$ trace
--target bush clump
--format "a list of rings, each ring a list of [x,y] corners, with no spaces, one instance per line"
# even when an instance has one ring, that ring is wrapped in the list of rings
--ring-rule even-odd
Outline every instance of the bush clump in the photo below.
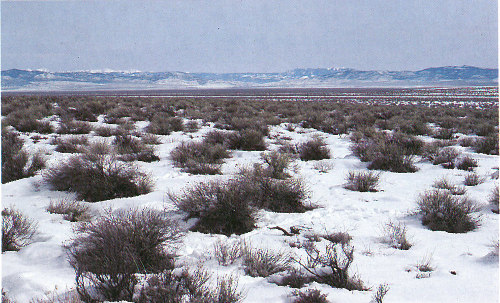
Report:
[[[156,115],[151,119],[150,123],[145,130],[150,133],[158,135],[169,135],[173,131],[184,131],[184,124],[182,119],[178,117],[172,117]]]
[[[267,149],[267,146],[264,140],[264,134],[258,130],[252,129],[244,129],[239,131],[230,133],[227,136],[226,140],[228,148],[233,149],[249,151],[262,151]]]
[[[91,132],[92,130],[92,125],[87,122],[72,120],[64,120],[59,124],[59,128],[57,129],[57,133],[60,134],[87,134]]]
[[[330,152],[324,140],[319,137],[315,137],[306,142],[299,144],[297,148],[300,159],[304,161],[317,160],[328,159],[331,157]]]
[[[170,197],[176,206],[187,213],[189,218],[200,218],[191,230],[207,233],[216,233],[228,235],[235,234],[242,234],[253,230],[256,220],[254,216],[254,210],[250,205],[251,200],[244,187],[236,180],[231,180],[227,181],[215,181],[198,184],[184,191],[183,195],[176,195],[170,194]]]
[[[295,303],[326,303],[330,302],[327,298],[327,294],[322,294],[320,290],[316,289],[308,289],[304,291],[298,290],[293,291],[292,294],[295,298],[292,302]]]
[[[183,142],[172,151],[170,155],[176,166],[180,167],[186,172],[194,174],[220,174],[220,166],[225,158],[229,158],[230,154],[224,146],[220,144],[212,144],[204,141],[202,142],[189,142],[187,143]]]
[[[470,157],[466,156],[459,160],[456,166],[458,169],[467,171],[471,171],[476,167],[478,167],[478,164],[476,160]]]
[[[347,177],[346,176],[347,183],[344,188],[354,191],[365,192],[374,192],[378,191],[377,187],[379,183],[380,174],[371,171],[367,172],[361,172],[349,171]]]
[[[499,213],[499,202],[500,204],[499,195],[499,187],[497,184],[492,191],[489,197],[489,203],[494,207],[492,211],[496,213]]]
[[[71,222],[86,221],[90,220],[89,207],[81,202],[75,200],[69,199],[63,199],[55,203],[51,201],[47,209],[48,212],[54,214],[63,214],[63,219],[67,220]]]
[[[76,231],[77,235],[69,246],[70,264],[76,272],[76,289],[80,296],[85,302],[110,301],[131,301],[137,281],[135,277],[135,273],[159,273],[173,268],[173,256],[165,248],[173,248],[180,235],[175,223],[165,217],[163,213],[156,211],[144,209],[145,210],[132,210],[106,214],[97,220],[79,225]]]
[[[478,138],[475,142],[473,148],[475,152],[480,153],[494,155],[498,155],[499,153],[499,147],[498,134],[494,134],[486,137]]]
[[[144,162],[149,162],[158,161],[161,159],[154,153],[154,148],[145,144],[140,140],[127,134],[117,134],[113,142],[115,147],[115,151],[120,154],[119,159],[127,162],[136,160]]]
[[[455,162],[456,158],[461,154],[455,148],[451,147],[444,147],[439,150],[436,157],[432,160],[433,165],[440,165],[445,168],[449,169],[453,169],[455,166]]]
[[[464,178],[464,185],[467,186],[476,186],[484,182],[486,180],[475,172],[470,172],[472,173],[468,173]]]
[[[253,248],[246,246],[243,250],[242,255],[244,268],[246,274],[255,277],[267,277],[276,273],[286,271],[290,267],[291,257],[289,253],[278,251],[280,252],[272,251],[267,249],[263,249]]]
[[[421,141],[409,135],[399,133],[391,134],[372,132],[366,133],[354,133],[350,140],[354,143],[352,147],[354,154],[364,162],[370,162],[367,168],[403,173],[418,171],[413,162],[413,156],[421,152],[423,145]]]
[[[2,184],[28,177],[34,176],[37,172],[45,167],[45,160],[40,153],[36,153],[30,156],[23,148],[24,143],[22,139],[19,138],[18,134],[2,129],[2,138],[1,151],[2,169],[1,180]]]
[[[417,201],[418,207],[418,212],[421,216],[422,223],[427,226],[432,230],[438,230],[453,233],[464,233],[473,230],[479,226],[480,218],[474,214],[480,210],[476,203],[471,200],[468,197],[452,195],[449,191],[447,191],[437,189],[426,192],[419,197]]]
[[[32,220],[28,218],[23,214],[15,209],[9,208],[4,208],[2,211],[2,252],[9,251],[18,251],[23,247],[29,245],[32,241],[33,237],[37,231],[37,224]]]
[[[152,182],[149,176],[139,171],[136,166],[119,161],[115,154],[111,153],[105,144],[96,143],[88,147],[82,155],[74,156],[68,160],[48,169],[44,175],[44,180],[55,190],[75,192],[78,199],[93,202],[117,198],[136,196],[150,192],[152,188]]]

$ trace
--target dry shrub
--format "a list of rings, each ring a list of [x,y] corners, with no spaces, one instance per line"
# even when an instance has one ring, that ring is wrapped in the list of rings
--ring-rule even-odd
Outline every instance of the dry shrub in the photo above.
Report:
[[[228,148],[233,149],[249,151],[262,151],[267,149],[267,146],[264,140],[264,134],[258,130],[250,129],[243,129],[237,132],[228,133],[226,141]]]
[[[305,248],[309,259],[306,265],[301,260],[294,260],[297,262],[311,275],[312,280],[320,283],[327,284],[333,287],[340,288],[344,288],[348,290],[368,290],[357,276],[349,274],[349,269],[354,259],[354,248],[348,244],[335,244],[331,243],[327,244],[324,251],[320,251],[315,245],[312,241],[309,246]]]
[[[471,137],[461,137],[458,141],[459,145],[463,147],[471,147],[475,145],[476,139],[477,138]]]
[[[202,142],[189,142],[187,143],[183,142],[172,151],[170,155],[176,166],[181,167],[185,171],[194,174],[220,174],[220,166],[225,158],[229,158],[230,154],[224,146],[220,144],[212,144],[204,141]]]
[[[370,162],[368,169],[376,169],[402,173],[413,172],[418,171],[413,162],[413,155],[420,153],[423,145],[421,141],[412,136],[399,133],[391,134],[372,132],[364,133],[355,133],[350,137],[353,144],[352,149],[355,155],[363,162]]]
[[[206,233],[218,233],[227,235],[236,234],[242,234],[251,231],[255,226],[254,210],[250,205],[251,200],[241,183],[235,180],[223,181],[218,180],[210,182],[200,183],[184,191],[183,195],[169,195],[176,206],[187,213],[189,217],[199,218],[192,230]]]
[[[282,154],[276,151],[271,151],[273,152],[261,154],[261,157],[267,165],[264,169],[264,174],[270,177],[276,179],[285,179],[291,177],[286,171],[292,160],[287,154]]]
[[[306,204],[308,196],[308,191],[302,180],[294,178],[290,178],[282,180],[270,177],[275,171],[264,168],[257,164],[251,169],[242,169],[239,173],[238,181],[251,201],[251,205],[261,209],[264,209],[275,212],[291,213],[304,212],[315,207]]]
[[[213,247],[213,253],[219,264],[219,265],[226,266],[233,264],[242,255],[241,244],[240,242],[230,243],[228,241],[224,241],[218,240]]]
[[[156,135],[147,133],[142,133],[141,136],[141,142],[144,144],[154,145],[158,145],[162,144],[162,142],[160,138]]]
[[[32,241],[32,239],[35,234],[37,230],[37,224],[32,220],[28,218],[20,212],[14,209],[10,208],[4,208],[2,211],[2,252],[9,251],[18,251],[23,247],[29,245]]]
[[[57,129],[57,133],[62,134],[86,134],[90,133],[93,129],[91,125],[87,122],[71,120],[64,120],[59,124],[59,128]]]
[[[95,134],[102,137],[109,137],[117,134],[117,129],[112,127],[106,126],[100,126],[95,128],[94,129]]]
[[[433,136],[434,138],[439,139],[449,140],[453,138],[455,133],[454,129],[444,128],[440,128]]]
[[[218,276],[216,280],[216,285],[212,286],[209,283],[213,276],[202,268],[197,268],[193,273],[185,269],[180,275],[175,275],[172,271],[168,271],[150,276],[142,289],[141,289],[138,301],[140,303],[162,303],[166,302],[173,303],[193,302],[206,303],[234,303],[239,302],[243,299],[243,295],[238,289],[238,278],[232,275],[224,276]]]
[[[62,199],[57,202],[51,201],[47,209],[48,212],[54,214],[63,214],[63,219],[67,220],[71,222],[86,221],[90,220],[91,216],[89,212],[89,207],[83,203],[73,199]]]
[[[346,245],[344,244],[349,244],[352,239],[352,237],[346,232],[332,232],[334,233],[330,233],[323,236],[322,237],[326,240],[334,244],[341,244]]]
[[[331,158],[330,154],[330,150],[328,148],[326,143],[319,137],[315,137],[297,146],[297,148],[300,159],[304,161],[317,160],[329,159]]]
[[[291,257],[290,253],[281,251],[272,251],[268,249],[257,248],[253,248],[245,244],[242,250],[243,265],[246,274],[255,277],[267,277],[276,273],[285,271],[290,268]]]
[[[431,162],[435,165],[439,165],[439,164],[443,167],[449,169],[453,169],[455,166],[455,162],[456,158],[461,154],[455,148],[451,147],[445,147],[439,150],[437,156]]]
[[[418,208],[418,212],[421,216],[422,223],[427,226],[432,230],[439,230],[454,233],[464,233],[476,229],[479,225],[480,217],[474,214],[480,210],[477,204],[465,196],[461,197],[453,195],[448,191],[437,190],[428,191],[421,195],[417,200]]]
[[[383,299],[390,289],[389,285],[387,284],[380,284],[378,288],[377,289],[376,293],[373,294],[371,303],[383,303]]]
[[[185,124],[185,131],[188,132],[197,132],[199,129],[200,128],[197,121],[191,120]]]
[[[484,182],[486,178],[482,177],[475,172],[470,172],[472,173],[468,173],[464,178],[464,185],[467,186],[476,186]]]
[[[150,124],[146,127],[146,131],[153,134],[160,135],[169,135],[173,131],[180,131],[184,130],[184,125],[182,119],[178,117],[172,117],[156,115],[151,119]]]
[[[144,209],[118,212],[114,214],[108,213],[97,220],[79,225],[76,231],[77,235],[69,246],[70,264],[76,272],[76,288],[81,298],[86,302],[105,301],[117,301],[122,300],[131,301],[137,281],[135,277],[135,273],[157,273],[173,268],[173,256],[165,250],[165,246],[173,248],[180,236],[176,224],[166,217],[164,213],[151,210]]]
[[[476,167],[478,167],[478,164],[476,160],[470,157],[466,156],[459,160],[456,166],[458,169],[467,171],[471,171]]]
[[[365,192],[378,192],[377,187],[379,183],[380,173],[376,173],[371,171],[367,172],[361,172],[349,171],[347,177],[346,176],[347,183],[344,188],[354,191]]]
[[[304,291],[298,290],[293,291],[292,294],[295,298],[292,302],[295,303],[326,303],[330,302],[327,298],[327,294],[322,294],[320,290],[316,289],[308,289]]]
[[[115,151],[120,154],[119,159],[127,162],[136,160],[144,162],[148,162],[159,161],[160,159],[154,152],[154,148],[150,146],[146,145],[140,140],[130,135],[126,134],[115,135],[115,138],[113,142],[115,146]]]
[[[489,136],[480,138],[477,139],[474,146],[473,147],[475,151],[475,152],[480,153],[494,155],[498,155],[499,151],[498,134],[494,134]]]
[[[102,143],[96,143],[89,146],[82,155],[72,157],[68,160],[48,169],[44,175],[44,180],[55,190],[75,192],[78,199],[93,202],[117,198],[136,196],[150,192],[152,188],[152,182],[149,176],[139,171],[136,166],[119,161],[115,155],[111,154],[107,146]]]
[[[466,191],[465,187],[461,186],[455,185],[449,180],[445,177],[442,177],[442,178],[435,181],[433,185],[433,187],[440,189],[443,189],[448,191],[453,195],[463,195],[467,192]]]
[[[18,134],[2,129],[1,159],[2,161],[2,171],[1,178],[2,184],[28,177],[34,176],[37,172],[45,167],[45,158],[39,153],[34,153],[33,155],[29,155],[23,148],[24,143],[22,139],[19,138]]]
[[[397,249],[404,250],[408,250],[412,247],[412,243],[408,240],[406,232],[408,231],[405,224],[400,222],[396,222],[388,221],[384,226],[382,231],[385,239],[392,247]]]
[[[489,202],[494,208],[492,211],[496,213],[499,213],[499,188],[498,183],[493,189],[489,197]]]
[[[77,153],[81,151],[82,147],[87,145],[89,144],[88,139],[87,137],[81,137],[74,136],[64,139],[58,138],[54,138],[51,143],[52,144],[56,145],[55,151],[63,153]]]

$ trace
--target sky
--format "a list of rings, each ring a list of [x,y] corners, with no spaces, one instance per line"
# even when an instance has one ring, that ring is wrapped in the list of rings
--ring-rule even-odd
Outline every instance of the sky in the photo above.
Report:
[[[178,71],[191,72],[281,72],[297,68],[316,68],[345,67],[366,70],[417,70],[429,67],[456,65],[471,65],[481,67],[496,68],[498,64],[498,16],[497,1],[491,0],[385,0],[271,1],[267,0],[153,1],[149,0],[87,1],[1,1],[1,69],[43,69],[54,71],[99,70]]]

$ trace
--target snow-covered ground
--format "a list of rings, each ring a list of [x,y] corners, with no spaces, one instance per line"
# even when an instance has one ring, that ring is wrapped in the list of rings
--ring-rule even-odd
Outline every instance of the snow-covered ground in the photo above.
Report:
[[[315,283],[309,287],[320,289],[333,302],[369,302],[378,285],[386,282],[391,287],[383,302],[498,302],[498,256],[491,254],[492,246],[498,239],[498,215],[492,212],[487,199],[498,180],[489,177],[498,166],[498,157],[473,153],[472,149],[456,146],[462,153],[476,159],[480,165],[476,170],[486,181],[478,186],[467,187],[467,194],[482,206],[482,225],[475,231],[461,234],[433,231],[422,225],[418,217],[412,214],[416,207],[416,200],[419,194],[432,188],[434,181],[444,176],[458,184],[462,183],[467,172],[455,169],[449,170],[417,159],[418,173],[381,173],[380,192],[362,193],[348,190],[343,187],[348,170],[366,169],[366,165],[351,153],[349,139],[345,136],[320,134],[327,142],[333,158],[325,161],[330,167],[329,172],[321,173],[314,167],[318,161],[293,161],[294,175],[301,177],[309,187],[312,202],[320,207],[304,213],[294,214],[259,211],[258,216],[258,228],[244,235],[230,237],[244,239],[254,246],[299,253],[298,248],[291,248],[289,243],[298,240],[267,227],[278,226],[287,229],[292,226],[300,226],[305,232],[322,234],[326,232],[347,231],[353,238],[351,242],[355,249],[353,270],[372,291],[349,291]],[[35,297],[42,297],[48,291],[66,292],[74,288],[74,273],[67,260],[64,246],[72,237],[74,223],[63,220],[62,216],[48,213],[46,209],[50,202],[72,194],[64,192],[51,191],[39,175],[2,185],[2,207],[13,206],[38,222],[38,230],[33,243],[17,252],[10,251],[2,254],[2,286],[18,303],[28,302]],[[207,125],[195,134],[178,132],[161,137],[163,143],[156,147],[161,161],[149,163],[138,162],[142,170],[151,173],[155,181],[155,191],[145,195],[88,204],[95,213],[108,208],[115,210],[139,207],[165,208],[176,216],[180,214],[168,197],[169,192],[178,193],[188,186],[204,180],[229,177],[241,167],[260,161],[260,152],[233,151],[222,167],[223,175],[214,176],[190,175],[174,167],[169,157],[170,151],[182,140],[199,139],[212,128]],[[218,274],[234,273],[239,275],[239,286],[246,295],[243,302],[289,302],[292,289],[271,283],[270,279],[245,276],[240,262],[227,267],[220,266],[212,255],[214,242],[226,236],[187,232],[180,247],[178,263],[196,266],[201,260],[205,267]],[[413,247],[406,251],[393,248],[383,241],[383,225],[390,220],[406,223]],[[295,142],[305,141],[319,131],[297,127],[294,132],[288,132],[284,126],[273,126],[269,138],[289,137]],[[69,156],[53,151],[54,146],[48,144],[49,138],[35,144],[25,135],[26,149],[43,149],[49,152],[49,166]],[[428,277],[418,278],[417,264],[428,259],[434,268]],[[278,148],[274,139],[266,139],[270,150]],[[137,126],[142,127],[147,123],[138,122]]]

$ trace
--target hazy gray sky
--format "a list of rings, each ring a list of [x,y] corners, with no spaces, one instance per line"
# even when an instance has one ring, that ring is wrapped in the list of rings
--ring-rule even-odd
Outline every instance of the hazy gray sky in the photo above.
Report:
[[[261,72],[284,71],[299,67],[349,67],[361,69],[412,70],[435,66],[452,65],[473,65],[481,67],[496,67],[498,63],[497,37],[497,0],[439,0],[415,1],[411,0],[275,1],[266,0],[236,1],[185,1],[2,1],[1,6],[1,33],[2,69],[18,68],[27,69],[44,68],[53,71],[105,69],[155,71],[223,72]]]

